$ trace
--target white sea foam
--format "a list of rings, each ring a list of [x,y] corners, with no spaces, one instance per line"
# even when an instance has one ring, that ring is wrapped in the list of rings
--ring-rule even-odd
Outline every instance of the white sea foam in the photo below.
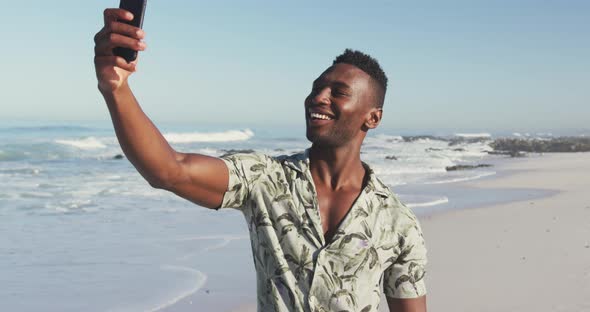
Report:
[[[363,143],[363,145],[374,145],[383,146],[384,144],[391,143],[403,143],[404,141],[403,137],[398,135],[393,135],[379,134],[375,136],[371,136],[367,137]]]
[[[496,174],[496,172],[482,172],[481,174],[470,176],[459,177],[450,179],[434,181],[426,182],[423,184],[436,184],[451,183],[468,181],[477,179]]]
[[[448,203],[449,201],[447,197],[443,197],[443,198],[433,200],[428,202],[418,203],[410,203],[406,204],[406,206],[411,208],[422,207],[426,207],[438,205]]]
[[[160,268],[166,271],[176,271],[185,272],[190,274],[194,276],[196,281],[192,287],[167,300],[163,303],[153,308],[146,310],[152,312],[159,311],[169,307],[175,304],[181,300],[195,293],[205,285],[207,279],[207,275],[195,269],[187,267],[165,265]]]
[[[41,173],[41,169],[37,168],[29,167],[21,167],[23,168],[18,168],[0,169],[0,175],[38,175]]]
[[[491,138],[491,134],[487,133],[456,133],[455,136],[467,138]]]
[[[95,210],[90,207],[93,203],[93,201],[89,199],[68,199],[64,200],[55,200],[44,203],[42,207],[46,208],[38,213],[42,215],[47,215],[79,213],[90,212]]]
[[[205,251],[205,252],[214,250],[221,249],[225,247],[230,243],[235,240],[238,240],[246,238],[244,237],[227,237],[217,244],[210,246],[206,247],[203,251]]]
[[[106,148],[106,145],[101,142],[101,141],[94,137],[88,137],[88,138],[73,140],[55,140],[56,143],[69,146],[75,147],[84,150],[92,150]]]
[[[217,239],[225,240],[229,240],[246,239],[250,237],[246,235],[226,235],[222,234],[220,235],[207,235],[191,237],[180,238],[176,240],[178,241],[182,241],[203,240],[219,240]]]
[[[378,166],[373,166],[376,173],[380,175],[389,175],[412,174],[424,174],[443,173],[447,170],[443,166],[434,166],[421,168],[416,166],[410,167],[405,167],[391,168]]]
[[[182,133],[168,133],[164,135],[168,142],[173,143],[184,143],[207,142],[221,142],[240,141],[244,141],[248,140],[254,136],[254,134],[249,128],[244,130],[233,130],[221,132],[203,133],[204,132]]]
[[[220,154],[219,150],[218,150],[214,148],[201,148],[203,149],[199,149],[198,153],[210,156],[216,156]]]
[[[206,252],[223,248],[233,241],[236,240],[248,239],[250,237],[246,235],[206,235],[204,236],[187,237],[178,239],[176,241],[183,241],[206,240],[219,240],[219,242],[213,245],[208,246],[201,250],[197,253],[190,253],[178,258],[180,260],[185,260],[189,259],[202,252]]]

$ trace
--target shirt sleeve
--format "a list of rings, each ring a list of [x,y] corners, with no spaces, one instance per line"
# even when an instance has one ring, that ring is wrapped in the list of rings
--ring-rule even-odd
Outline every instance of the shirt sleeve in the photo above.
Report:
[[[421,229],[417,219],[410,209],[404,206],[402,210],[401,216],[395,226],[399,230],[397,231],[398,247],[395,249],[397,257],[393,264],[388,267],[384,273],[384,292],[387,297],[396,298],[416,298],[426,294],[426,290],[424,278],[426,271],[425,269],[427,261],[426,255],[427,251]]]
[[[225,163],[229,172],[229,179],[228,186],[223,198],[220,208],[235,208],[241,210],[245,207],[249,199],[251,187],[265,170],[267,166],[267,156],[262,154],[254,153],[235,153],[224,155],[220,157]]]

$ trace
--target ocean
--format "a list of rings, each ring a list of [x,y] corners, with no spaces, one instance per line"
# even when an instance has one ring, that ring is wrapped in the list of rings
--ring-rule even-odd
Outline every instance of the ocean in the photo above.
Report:
[[[16,124],[0,125],[0,311],[157,311],[170,309],[175,303],[198,294],[199,302],[191,302],[198,311],[208,311],[206,307],[217,306],[213,311],[221,311],[236,302],[253,298],[255,291],[254,273],[246,225],[240,213],[232,210],[213,211],[199,207],[164,191],[151,188],[125,159],[110,124]],[[362,148],[362,159],[373,167],[376,173],[401,199],[419,215],[452,209],[461,209],[475,205],[473,201],[499,200],[476,190],[470,191],[468,197],[462,189],[452,188],[455,183],[494,176],[496,172],[493,167],[447,172],[446,167],[463,164],[494,164],[505,157],[488,155],[493,134],[485,133],[450,133],[434,136],[402,135],[393,131],[379,131],[368,135]],[[164,135],[176,150],[218,156],[232,149],[251,149],[272,155],[290,154],[302,151],[309,146],[302,130],[222,127],[212,128],[184,126],[162,127]],[[507,189],[506,200],[521,196]]]

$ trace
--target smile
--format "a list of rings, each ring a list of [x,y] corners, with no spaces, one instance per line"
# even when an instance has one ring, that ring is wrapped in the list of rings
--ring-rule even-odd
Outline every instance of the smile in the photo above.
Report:
[[[327,115],[319,113],[315,113],[313,112],[311,113],[310,114],[310,118],[313,120],[321,119],[322,120],[332,120],[333,118]]]

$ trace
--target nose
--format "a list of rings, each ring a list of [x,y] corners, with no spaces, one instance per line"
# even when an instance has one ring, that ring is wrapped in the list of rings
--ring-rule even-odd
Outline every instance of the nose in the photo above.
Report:
[[[311,99],[313,104],[329,104],[330,102],[330,88],[328,87],[324,87],[324,88],[312,92],[312,96]]]

